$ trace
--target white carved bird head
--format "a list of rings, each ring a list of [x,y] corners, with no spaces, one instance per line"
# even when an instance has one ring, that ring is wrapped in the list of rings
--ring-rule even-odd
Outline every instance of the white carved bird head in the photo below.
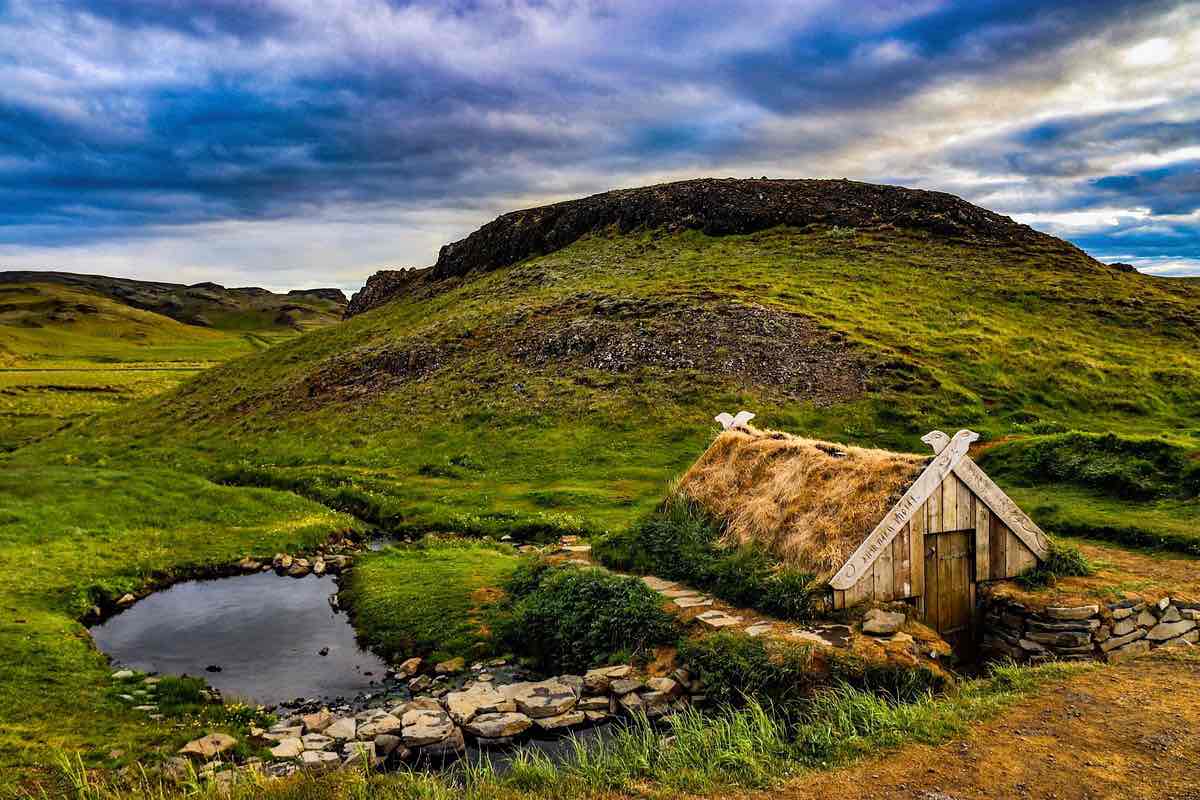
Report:
[[[713,419],[720,424],[724,430],[735,428],[743,427],[757,415],[748,411],[742,410],[734,416],[726,412],[722,412]]]
[[[934,450],[935,454],[939,453],[951,442],[951,437],[940,430],[933,430],[920,439]]]

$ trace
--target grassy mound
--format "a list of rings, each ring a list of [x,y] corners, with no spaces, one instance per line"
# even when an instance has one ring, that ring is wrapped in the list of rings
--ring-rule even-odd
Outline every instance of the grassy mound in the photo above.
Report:
[[[511,547],[486,543],[430,540],[411,546],[395,546],[359,557],[338,596],[351,611],[360,641],[394,663],[414,655],[441,661],[460,656],[469,660],[490,654],[494,646],[486,624],[487,608],[499,598],[500,588],[518,565],[518,559]]]

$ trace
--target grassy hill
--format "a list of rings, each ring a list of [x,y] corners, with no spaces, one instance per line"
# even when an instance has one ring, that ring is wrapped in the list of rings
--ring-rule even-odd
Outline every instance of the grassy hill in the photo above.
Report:
[[[0,273],[0,451],[13,449],[81,418],[162,392],[210,366],[266,347],[340,318],[345,301],[326,294],[279,295],[259,290],[220,291],[66,273]]]
[[[1188,450],[1200,445],[1200,372],[1192,359],[1200,338],[1200,285],[1111,269],[1067,244],[1008,222],[1015,235],[984,240],[888,225],[777,227],[714,237],[693,229],[589,233],[553,252],[503,266],[412,278],[394,299],[353,319],[228,365],[136,409],[137,423],[119,415],[88,426],[86,434],[47,444],[88,462],[137,443],[140,454],[228,480],[286,486],[387,525],[492,530],[537,526],[566,513],[583,526],[618,526],[659,497],[663,483],[705,446],[716,411],[747,407],[759,413],[758,423],[854,443],[922,450],[918,437],[931,428],[971,426],[990,438],[1071,429],[1166,436]]]
[[[1151,277],[1107,267],[1067,244],[946,195],[838,182],[717,182],[654,187],[508,215],[451,246],[428,271],[378,276],[355,299],[352,318],[217,366],[171,390],[130,403],[1,457],[0,570],[22,577],[0,589],[0,604],[22,610],[23,625],[0,626],[0,646],[23,657],[0,668],[0,764],[28,764],[60,730],[104,724],[122,743],[153,739],[118,705],[82,717],[69,698],[106,678],[102,662],[76,636],[81,591],[124,591],[152,575],[319,539],[321,530],[347,524],[331,507],[388,528],[536,536],[621,529],[658,502],[664,488],[710,441],[717,411],[754,410],[757,424],[855,444],[924,450],[918,437],[932,428],[973,427],[992,443],[998,460],[1008,442],[1075,429],[1160,441],[1187,460],[1200,448],[1200,281]],[[1139,508],[1102,483],[1053,495],[1063,519],[1074,496],[1125,515]],[[1195,495],[1161,499],[1171,524],[1196,511]],[[1006,487],[1030,474],[1016,457]],[[42,689],[37,703],[21,704],[31,685]],[[70,674],[69,687],[38,676]],[[24,499],[30,485],[41,487],[37,503]],[[229,509],[212,519],[214,501]]]

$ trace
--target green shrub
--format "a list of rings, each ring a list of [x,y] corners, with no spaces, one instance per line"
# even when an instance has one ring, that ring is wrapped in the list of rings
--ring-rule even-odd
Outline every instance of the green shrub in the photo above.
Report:
[[[1078,576],[1087,576],[1093,574],[1095,567],[1075,545],[1052,539],[1050,543],[1050,550],[1047,558],[1036,566],[1016,578],[1017,582],[1024,587],[1030,589],[1054,585],[1059,577]]]
[[[765,550],[750,545],[734,548],[721,546],[721,525],[693,503],[674,494],[663,506],[624,531],[608,534],[593,541],[593,556],[612,568],[681,581],[706,590],[732,604],[754,608],[782,618],[800,620],[812,616],[811,600],[815,587],[812,575],[783,567]]]
[[[1158,498],[1186,499],[1200,495],[1200,463],[1193,460],[1183,448],[1158,439],[1125,437],[1113,433],[1099,434],[1074,431],[1067,433],[1023,439],[999,446],[988,452],[983,462],[990,471],[1026,485],[1042,483],[1062,483],[1080,486],[1122,499],[1147,500]]]
[[[514,651],[529,656],[543,669],[549,671],[581,671],[593,666],[615,660],[646,655],[653,646],[674,642],[680,634],[675,619],[661,607],[661,597],[638,579],[614,575],[595,568],[560,567],[551,568],[534,563],[522,566],[505,586],[509,599],[494,617],[493,630],[498,640]]]
[[[810,646],[779,642],[772,643],[770,650],[765,640],[729,632],[721,632],[700,638],[683,640],[679,645],[679,659],[702,681],[709,700],[722,705],[738,706],[750,701],[768,704],[780,710],[786,710],[812,692],[815,675],[812,668],[812,650]]]

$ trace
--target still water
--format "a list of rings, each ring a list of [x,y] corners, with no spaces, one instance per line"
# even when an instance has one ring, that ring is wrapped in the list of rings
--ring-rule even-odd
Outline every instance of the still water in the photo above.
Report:
[[[361,692],[380,689],[386,668],[379,658],[358,646],[346,614],[334,612],[327,599],[338,589],[331,577],[282,578],[269,572],[211,580],[184,582],[144,598],[130,608],[90,630],[97,646],[118,664],[142,671],[202,677],[229,698],[242,698],[264,704],[275,704],[301,697],[350,700]],[[206,672],[210,665],[221,667],[220,672]]]

